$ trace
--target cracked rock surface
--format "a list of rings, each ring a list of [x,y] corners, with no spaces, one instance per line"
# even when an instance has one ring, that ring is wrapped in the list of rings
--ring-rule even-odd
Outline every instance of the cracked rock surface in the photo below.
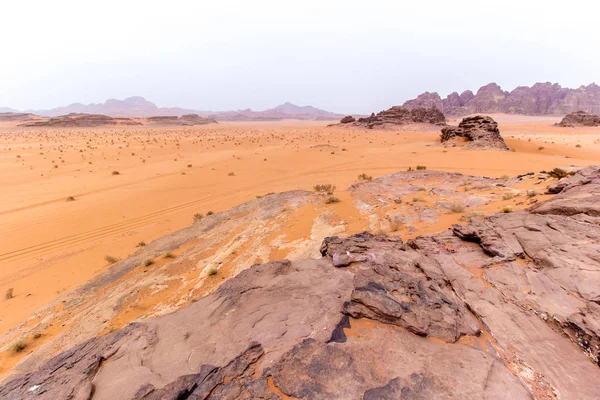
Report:
[[[597,399],[600,382],[600,225],[595,217],[600,169],[592,166],[560,182],[559,195],[526,211],[488,216],[467,225],[458,225],[438,234],[403,241],[398,237],[363,234],[325,239],[321,247],[322,258],[291,262],[285,260],[251,267],[223,284],[213,293],[176,312],[127,327],[76,346],[50,360],[38,370],[19,377],[0,388],[1,399],[281,399]]]

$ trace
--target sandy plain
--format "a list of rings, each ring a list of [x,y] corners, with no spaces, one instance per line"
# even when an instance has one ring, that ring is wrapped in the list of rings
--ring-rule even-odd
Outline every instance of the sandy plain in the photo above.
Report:
[[[257,123],[227,123],[195,127],[127,127],[68,129],[19,128],[9,122],[0,126],[0,295],[12,287],[14,296],[9,302],[0,298],[0,334],[6,332],[42,306],[86,282],[109,267],[106,256],[123,259],[137,250],[139,241],[146,243],[192,224],[194,213],[220,212],[268,193],[299,189],[311,190],[316,183],[332,183],[342,190],[357,182],[357,175],[363,173],[376,177],[422,165],[428,169],[491,177],[509,176],[559,167],[592,165],[600,163],[600,128],[559,128],[551,125],[560,118],[493,115],[511,151],[467,151],[440,146],[439,131],[372,131],[326,127],[326,123],[289,121]],[[335,208],[340,217],[350,220],[345,235],[368,228],[344,193],[340,193],[341,202]],[[309,234],[315,213],[304,208],[287,227],[288,235],[301,237]],[[410,235],[439,231],[458,221],[458,216],[442,217],[436,225],[423,227]],[[502,203],[487,205],[487,212],[500,211]]]

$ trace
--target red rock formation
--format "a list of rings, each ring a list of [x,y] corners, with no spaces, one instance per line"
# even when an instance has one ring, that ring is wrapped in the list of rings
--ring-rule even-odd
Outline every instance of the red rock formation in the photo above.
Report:
[[[600,114],[600,86],[593,83],[576,89],[562,88],[559,84],[545,83],[536,83],[532,87],[522,86],[516,88],[510,92],[505,92],[495,83],[491,83],[480,88],[475,96],[471,91],[465,91],[459,97],[455,91],[442,100],[437,93],[426,92],[420,95],[416,99],[405,102],[404,106],[411,107],[426,105],[433,105],[449,116],[460,116],[475,113],[501,113],[535,115],[559,115],[581,110],[592,113]]]
[[[463,138],[470,142],[465,148],[468,149],[492,149],[509,150],[500,134],[497,123],[490,116],[475,116],[465,118],[461,121],[458,127],[446,127],[442,129],[441,142],[444,143],[458,137]]]
[[[370,117],[360,118],[353,124],[356,126],[363,126],[370,129],[376,128],[382,128],[412,124],[422,124],[445,125],[446,121],[444,114],[438,109],[434,107],[430,108],[419,107],[409,108],[398,106],[394,106],[387,110],[382,111],[377,114],[372,113]]]
[[[22,124],[19,126],[30,127],[93,127],[111,125],[142,125],[141,123],[131,119],[132,118],[118,117],[110,117],[105,115],[95,114],[79,114],[73,113],[71,114],[52,118],[40,121],[34,121]]]
[[[588,126],[600,126],[600,117],[597,115],[589,113],[582,111],[577,112],[569,113],[560,122],[555,125],[558,126],[565,127]]]

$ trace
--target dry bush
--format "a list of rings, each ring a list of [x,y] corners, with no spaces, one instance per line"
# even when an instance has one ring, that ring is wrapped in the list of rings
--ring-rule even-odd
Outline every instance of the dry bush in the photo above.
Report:
[[[323,193],[323,192],[328,194],[331,195],[333,194],[336,188],[336,186],[331,184],[318,184],[314,186],[314,191],[317,192]]]
[[[334,196],[330,196],[325,200],[325,204],[329,204],[338,203],[340,202],[340,199]]]

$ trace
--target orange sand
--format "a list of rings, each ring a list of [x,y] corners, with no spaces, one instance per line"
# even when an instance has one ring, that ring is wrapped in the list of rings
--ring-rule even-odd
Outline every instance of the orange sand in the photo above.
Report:
[[[441,147],[438,142],[439,132],[403,132],[350,130],[324,127],[322,122],[225,123],[213,126],[166,128],[130,127],[49,130],[45,129],[25,130],[5,124],[0,127],[0,296],[13,287],[15,297],[8,302],[0,298],[0,333],[5,332],[61,293],[72,290],[107,268],[106,255],[123,258],[134,252],[139,241],[146,243],[190,224],[194,213],[223,210],[268,193],[296,189],[311,189],[316,183],[334,183],[343,202],[330,206],[347,221],[350,233],[365,226],[341,191],[357,181],[356,176],[362,172],[376,177],[419,165],[432,169],[495,177],[570,165],[591,165],[600,162],[600,129],[557,128],[550,125],[558,119],[495,116],[508,145],[516,152],[472,151]],[[289,242],[299,236],[295,231],[311,226],[302,219],[313,219],[314,211],[307,207],[286,228]],[[450,215],[439,222],[442,230],[461,216]],[[71,195],[76,201],[65,201]]]

